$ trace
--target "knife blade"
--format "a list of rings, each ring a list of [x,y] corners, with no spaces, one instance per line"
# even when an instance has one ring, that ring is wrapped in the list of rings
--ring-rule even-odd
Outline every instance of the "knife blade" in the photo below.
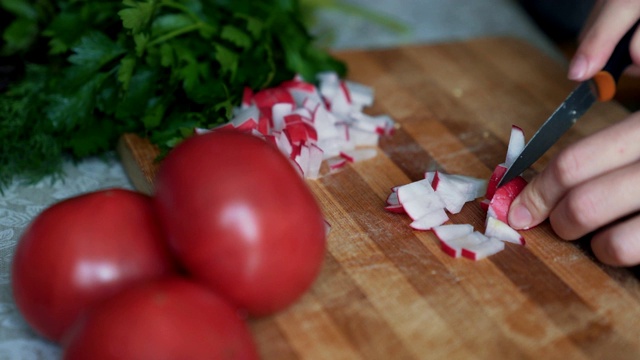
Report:
[[[527,144],[521,153],[509,167],[499,182],[498,188],[521,174],[534,163],[573,126],[582,115],[597,101],[607,101],[612,99],[615,94],[616,85],[622,73],[632,62],[629,47],[632,37],[639,25],[639,20],[627,32],[616,46],[611,56],[602,71],[592,78],[579,84],[541,126]]]

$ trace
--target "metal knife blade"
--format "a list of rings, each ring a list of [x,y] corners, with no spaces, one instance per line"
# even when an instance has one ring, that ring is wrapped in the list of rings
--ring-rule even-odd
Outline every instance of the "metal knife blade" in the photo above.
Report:
[[[520,155],[508,169],[497,186],[501,186],[519,175],[541,157],[577,120],[580,117],[586,112],[597,99],[597,90],[591,80],[582,83],[574,89],[566,99],[554,112],[537,131],[525,147]]]
[[[511,165],[498,183],[499,187],[518,176],[542,156],[591,106],[596,101],[606,101],[611,99],[615,93],[616,84],[624,70],[633,63],[629,47],[633,36],[640,25],[639,19],[619,41],[601,72],[590,80],[581,83],[565,100],[543,124],[526,145],[519,157]]]

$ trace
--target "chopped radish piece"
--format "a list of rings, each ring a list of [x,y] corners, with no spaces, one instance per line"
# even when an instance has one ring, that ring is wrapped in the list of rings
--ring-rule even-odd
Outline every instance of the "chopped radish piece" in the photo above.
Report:
[[[489,208],[490,200],[485,198],[480,203],[480,208],[486,212],[487,212]]]
[[[492,237],[502,241],[523,245],[525,245],[525,239],[519,232],[512,228],[507,224],[503,222],[492,216],[487,216],[486,221],[484,234],[489,237]]]
[[[250,106],[251,106],[253,98],[253,90],[249,87],[245,87],[243,93],[243,95],[241,105],[242,108],[246,108]]]
[[[462,256],[475,261],[479,260],[494,254],[504,249],[504,242],[488,237],[477,231],[474,231],[463,236],[446,241],[441,241],[441,247],[444,252],[455,258]]]
[[[518,176],[497,189],[490,202],[488,212],[488,216],[496,217],[499,220],[508,224],[508,212],[512,202],[527,184],[526,180],[520,176]]]
[[[471,224],[448,224],[446,225],[441,225],[433,228],[432,230],[439,240],[444,241],[448,241],[470,234],[475,230]]]
[[[340,152],[340,156],[344,158],[349,162],[357,162],[373,158],[377,155],[377,150],[373,148],[369,148],[365,149],[345,150]]]
[[[505,163],[504,164],[508,169],[519,156],[522,152],[525,146],[525,138],[523,130],[519,127],[515,125],[512,125],[512,128],[509,141],[508,146]]]
[[[281,152],[297,163],[298,170],[302,172],[306,178],[317,178],[320,174],[321,162],[327,160],[331,172],[349,163],[368,159],[377,155],[376,149],[370,148],[377,146],[381,135],[391,135],[396,126],[394,120],[386,115],[371,116],[363,113],[363,107],[373,105],[373,89],[364,85],[341,79],[336,72],[322,72],[317,74],[318,85],[306,81],[299,75],[275,87],[262,89],[254,93],[250,87],[244,88],[241,104],[233,110],[231,119],[226,123],[210,130],[204,129],[194,129],[194,135],[215,130],[238,130],[255,136],[276,145]],[[322,154],[319,165],[317,158]]]
[[[506,161],[495,168],[489,181],[462,175],[447,174],[440,171],[426,171],[423,179],[409,184],[393,187],[386,201],[385,210],[392,212],[405,212],[413,220],[410,226],[416,230],[432,230],[439,240],[443,251],[454,258],[463,257],[473,260],[479,260],[503,250],[506,242],[524,245],[526,240],[519,232],[509,226],[507,220],[508,211],[514,199],[528,183],[520,175],[498,189],[497,185],[504,175],[509,165],[517,158],[524,147],[524,135],[521,128],[513,125]],[[480,206],[487,214],[484,234],[475,230],[471,224],[444,224],[448,219],[447,212],[455,213],[460,211],[465,203],[480,198],[484,194],[485,198],[480,202]]]
[[[271,110],[271,116],[272,124],[274,131],[282,131],[285,127],[285,117],[293,112],[293,105],[289,103],[277,103],[272,105]]]
[[[504,163],[496,166],[488,182],[485,197],[490,200],[494,195],[498,184],[506,172],[508,168],[507,168]]]
[[[485,180],[459,175],[449,175],[436,170],[431,185],[446,205],[446,209],[453,214],[460,212],[465,203],[475,199],[485,192],[486,184]]]
[[[445,205],[433,189],[426,179],[414,182],[398,187],[397,192],[399,201],[403,206],[408,215],[414,220],[416,220],[429,213],[437,209],[444,209]]]
[[[389,195],[386,200],[386,204],[389,205],[401,205],[398,198],[397,191],[396,189],[396,191],[392,191]]]
[[[435,176],[436,171],[428,171],[426,172],[425,173],[425,179],[427,179],[429,183],[433,185],[432,183]]]
[[[412,229],[419,230],[431,230],[433,227],[440,226],[449,220],[448,216],[445,211],[441,208],[437,208],[430,212],[413,221],[410,225]]]
[[[343,158],[334,158],[336,157],[327,159],[327,163],[331,171],[332,170],[337,170],[344,167],[346,165],[347,161]]]
[[[353,143],[355,147],[356,146],[377,146],[379,138],[379,134],[375,132],[368,131],[362,130],[358,128],[352,127],[349,132],[350,137],[349,141]]]
[[[468,249],[472,248],[477,245],[488,240],[488,238],[482,234],[476,231],[474,231],[459,237],[455,238],[445,241],[440,241],[442,250],[449,255],[455,258],[461,257],[463,249]]]
[[[461,254],[462,256],[471,260],[477,261],[497,253],[505,249],[505,243],[501,241],[494,238],[489,238],[487,237],[485,241],[462,248]]]
[[[331,230],[331,228],[332,228],[330,223],[325,219],[324,221],[325,229],[325,235],[328,236]]]
[[[350,81],[346,81],[344,82],[350,93],[352,102],[354,105],[356,104],[364,107],[373,105],[374,93],[372,88],[367,86]]]
[[[399,204],[397,205],[389,205],[385,206],[385,210],[395,213],[406,213],[403,206]]]

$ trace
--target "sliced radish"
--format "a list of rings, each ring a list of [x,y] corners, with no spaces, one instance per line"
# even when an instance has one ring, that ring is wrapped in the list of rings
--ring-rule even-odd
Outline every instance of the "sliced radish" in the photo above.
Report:
[[[401,213],[406,213],[403,206],[399,204],[397,205],[387,205],[383,208],[387,211],[394,213],[403,214]]]
[[[358,149],[341,151],[339,155],[349,162],[357,162],[373,158],[377,155],[377,150],[374,148],[367,148],[363,149]]]
[[[425,172],[425,179],[427,179],[429,183],[433,185],[433,180],[435,177],[435,175],[436,171],[429,171]]]
[[[435,191],[442,199],[445,204],[448,211],[453,214],[459,213],[466,203],[475,199],[485,192],[486,186],[486,181],[480,179],[459,175],[451,175],[436,171],[431,184]]]
[[[462,256],[471,260],[477,261],[487,257],[495,254],[505,249],[505,243],[501,241],[494,238],[484,237],[487,239],[481,242],[464,247],[461,251]]]
[[[271,116],[269,116],[271,119],[274,132],[275,131],[282,131],[285,127],[285,117],[293,112],[294,105],[290,103],[282,102],[284,103],[276,103],[272,105],[271,110]]]
[[[243,91],[241,104],[233,110],[233,115],[228,122],[211,130],[201,129],[194,129],[195,134],[216,130],[239,130],[263,139],[277,146],[281,152],[298,163],[300,169],[306,178],[317,178],[320,174],[320,167],[317,162],[318,156],[322,154],[321,162],[327,159],[330,171],[336,170],[349,162],[357,162],[377,156],[377,151],[373,147],[377,146],[381,135],[390,135],[395,127],[395,122],[387,115],[370,116],[363,113],[363,107],[373,105],[373,89],[364,85],[340,79],[336,72],[322,72],[317,74],[318,86],[305,81],[299,74],[275,87],[263,89],[254,93],[248,86]]]
[[[344,83],[348,89],[351,96],[352,104],[361,106],[362,107],[367,107],[373,104],[374,97],[374,93],[373,88],[357,83],[350,81],[345,81]]]
[[[397,190],[393,191],[387,196],[386,203],[388,205],[400,205],[399,198],[398,200]]]
[[[490,200],[494,195],[498,184],[508,169],[503,162],[502,164],[497,165],[494,170],[488,182],[485,197]]]
[[[449,255],[455,258],[461,257],[463,249],[473,249],[479,244],[488,240],[488,238],[482,234],[476,231],[474,231],[459,237],[455,238],[445,241],[440,241],[442,250]]]
[[[525,146],[525,138],[523,130],[519,127],[515,125],[512,125],[511,133],[507,151],[505,163],[504,164],[508,169],[519,156],[522,152]]]
[[[487,216],[485,226],[485,230],[484,234],[489,237],[492,237],[502,241],[523,245],[525,245],[525,239],[519,232],[512,228],[507,224],[503,222],[492,216]]]
[[[442,241],[448,241],[470,234],[475,230],[471,224],[447,224],[443,225],[437,226],[432,229],[435,235]]]
[[[380,135],[378,133],[364,130],[358,128],[352,127],[349,132],[350,138],[349,136],[349,141],[353,143],[353,145],[357,147],[360,146],[376,146],[378,143]]]
[[[448,216],[443,208],[438,208],[424,215],[410,223],[410,227],[416,230],[431,230],[433,227],[440,226],[449,220]]]
[[[397,191],[400,204],[402,204],[407,214],[414,220],[416,220],[438,209],[444,209],[445,205],[433,189],[426,179],[414,182],[398,187]]]
[[[337,157],[333,157],[335,158],[330,158],[326,160],[330,170],[337,170],[343,168],[347,163],[346,159]]]
[[[486,212],[487,212],[489,208],[490,200],[485,198],[480,203],[480,208]]]
[[[330,223],[325,219],[324,221],[325,229],[325,235],[328,236],[330,232],[332,227]]]
[[[253,90],[249,87],[245,87],[243,91],[243,95],[241,105],[242,108],[246,108],[250,106],[251,106],[253,99]]]

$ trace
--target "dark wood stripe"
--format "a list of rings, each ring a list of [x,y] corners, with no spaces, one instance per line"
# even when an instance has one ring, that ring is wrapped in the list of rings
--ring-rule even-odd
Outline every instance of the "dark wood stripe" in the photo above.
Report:
[[[425,171],[442,170],[428,152],[423,149],[401,126],[392,136],[381,137],[379,144],[380,149],[392,160],[394,164],[398,167],[408,176],[411,181],[416,181],[424,178]]]

